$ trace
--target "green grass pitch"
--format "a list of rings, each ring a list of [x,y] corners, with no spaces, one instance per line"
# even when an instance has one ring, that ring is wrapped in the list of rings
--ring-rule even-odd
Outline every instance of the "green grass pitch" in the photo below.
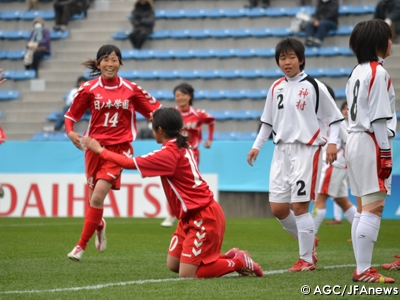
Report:
[[[72,249],[80,235],[83,219],[79,218],[0,218],[0,299],[291,299],[319,298],[366,299],[386,299],[400,298],[400,294],[379,295],[370,288],[384,287],[400,290],[400,271],[382,271],[381,263],[394,261],[393,255],[400,254],[399,228],[400,220],[383,220],[379,236],[374,248],[373,263],[384,275],[392,277],[396,280],[396,284],[367,284],[353,283],[351,279],[355,264],[352,246],[347,240],[350,236],[350,225],[345,222],[341,225],[322,225],[318,235],[320,242],[318,249],[319,260],[315,272],[291,273],[286,271],[298,258],[297,242],[286,233],[275,219],[260,219],[228,218],[223,253],[233,247],[249,250],[253,259],[261,265],[265,273],[264,278],[244,277],[234,274],[225,277],[213,279],[179,279],[177,274],[170,272],[166,266],[166,258],[170,237],[174,229],[160,227],[161,219],[150,219],[108,218],[107,225],[108,249],[103,253],[98,253],[94,247],[94,239],[91,240],[81,262],[73,262],[67,259],[67,253]],[[336,294],[346,288],[344,295],[312,295],[324,286],[336,287]],[[351,295],[346,293],[356,285],[364,294]],[[312,294],[306,296],[301,293],[302,285],[309,285]],[[370,294],[376,294],[367,296],[365,290]]]

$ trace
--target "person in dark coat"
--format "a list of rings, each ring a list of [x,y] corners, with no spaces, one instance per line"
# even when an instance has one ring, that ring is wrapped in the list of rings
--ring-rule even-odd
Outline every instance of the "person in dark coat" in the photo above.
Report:
[[[148,37],[153,31],[155,23],[155,13],[153,8],[153,4],[151,0],[137,0],[134,5],[134,9],[132,11],[131,17],[130,21],[133,27],[133,31],[128,36],[130,41],[135,49],[141,49],[144,43],[148,38]]]
[[[339,6],[339,0],[318,0],[315,13],[313,16],[313,20],[306,24],[306,35],[305,46],[321,46],[324,38],[325,38],[329,31],[336,30],[338,26]]]
[[[66,30],[70,19],[73,15],[78,14],[82,12],[86,12],[87,8],[87,0],[55,0],[53,5],[55,14],[55,26],[52,28],[55,30]]]
[[[392,32],[392,41],[396,43],[398,42],[397,35],[400,35],[400,0],[380,0],[376,6],[374,16],[375,19],[381,19],[386,21],[391,28]]]

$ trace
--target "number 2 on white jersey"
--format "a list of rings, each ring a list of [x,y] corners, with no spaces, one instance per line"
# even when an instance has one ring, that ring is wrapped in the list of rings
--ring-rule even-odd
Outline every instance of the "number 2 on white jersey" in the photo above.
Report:
[[[110,123],[111,125],[111,127],[116,127],[118,123],[118,112],[116,112],[110,119],[110,113],[108,112],[106,113],[105,114],[105,120],[103,124],[103,127],[108,127]]]

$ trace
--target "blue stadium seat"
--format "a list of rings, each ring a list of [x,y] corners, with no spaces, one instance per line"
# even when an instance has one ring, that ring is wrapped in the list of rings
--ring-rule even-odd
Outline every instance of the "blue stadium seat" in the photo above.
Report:
[[[172,30],[156,30],[148,37],[151,39],[166,39],[171,37],[171,34]],[[129,32],[128,35],[130,32],[129,30]]]
[[[255,37],[261,38],[265,37],[269,37],[272,36],[272,29],[270,28],[266,28],[262,27],[264,28],[254,28],[251,32],[252,36]]]
[[[195,58],[197,53],[197,50],[191,49],[181,49],[179,50],[175,50],[174,53],[176,59],[188,59]]]
[[[285,27],[283,28],[272,28],[271,30],[272,36],[281,37],[287,37],[292,35],[292,33],[289,27]]]
[[[151,80],[158,79],[160,78],[160,74],[164,71],[160,70],[144,70],[146,71],[142,71],[141,74],[140,78],[146,80]]]
[[[352,50],[348,47],[341,46],[340,48],[341,50],[341,54],[345,56],[354,56],[354,54]]]
[[[137,52],[136,59],[139,60],[143,60],[152,59],[157,57],[159,52],[158,50],[149,50],[145,49]]]
[[[350,15],[352,14],[353,6],[351,5],[339,5],[339,15]]]
[[[220,49],[218,52],[218,58],[232,58],[236,57],[237,49],[231,48],[227,48],[223,49]]]
[[[26,50],[10,50],[8,53],[7,59],[14,60],[19,60],[23,59]]]
[[[14,75],[12,79],[17,80],[27,80],[36,78],[36,71],[34,70],[18,70],[20,71],[15,71]]]
[[[351,8],[351,13],[355,15],[372,14],[375,12],[375,5],[371,4],[367,5],[361,4],[363,5],[354,5],[352,9]]]
[[[158,77],[159,79],[170,80],[177,79],[181,78],[181,70],[163,70],[159,71],[155,70],[156,74],[157,74],[158,71]]]
[[[203,70],[193,69],[195,70],[182,70],[180,73],[180,78],[187,80],[197,79],[202,78]]]
[[[250,37],[254,34],[251,33],[255,30],[251,28],[238,28],[236,29],[232,29],[231,34],[232,37],[235,38],[243,38]]]
[[[212,115],[216,120],[221,121],[229,120],[233,118],[233,111],[231,110],[217,110],[219,111],[215,111],[213,115]]]
[[[305,50],[305,56],[308,57],[312,57],[319,56],[320,54],[320,48],[318,47],[306,47]]]
[[[273,7],[275,8],[271,8],[267,9],[266,14],[266,16],[270,17],[274,17],[278,18],[279,17],[283,17],[288,15],[288,9],[284,7]]]
[[[232,37],[232,29],[225,28],[221,28],[213,30],[210,33],[212,38],[227,38]]]
[[[0,50],[0,60],[3,59],[7,59],[10,51],[8,50]]]
[[[242,49],[237,49],[236,52],[236,56],[240,58],[244,58],[259,57],[259,55],[260,49],[256,48],[246,48]]]
[[[123,59],[125,60],[126,59],[135,59],[137,57],[139,50],[135,49],[129,49],[125,50],[121,50],[121,54]]]
[[[124,40],[128,39],[128,36],[131,31],[132,30],[119,30],[113,34],[112,37],[113,39],[118,40]]]
[[[139,121],[143,121],[147,119],[141,114],[139,113],[136,113],[136,120]]]
[[[85,14],[84,12],[80,12],[82,13],[75,14],[70,17],[71,20],[79,20],[85,18]]]
[[[262,110],[261,112],[256,110],[238,110],[233,112],[233,119],[238,120],[255,120],[260,118],[262,113]]]
[[[230,90],[223,90],[217,89],[219,90],[209,90],[207,96],[209,100],[219,100],[226,99],[228,95],[229,91]]]
[[[0,93],[0,101],[9,100],[14,100],[19,98],[19,94],[20,94],[18,90],[1,90]]]
[[[28,11],[23,11],[20,16],[20,19],[23,20],[32,20],[37,17],[39,17],[43,19],[44,12],[39,10],[30,10]]]
[[[275,78],[279,78],[283,76],[284,75],[282,71],[278,68],[271,68],[273,69],[268,69],[263,72],[263,77],[267,78],[271,78],[273,79]]]
[[[206,12],[205,12],[208,18],[221,18],[226,17],[226,10],[224,9],[218,8],[214,8],[216,9],[207,9]]]
[[[304,71],[311,76],[315,78],[324,77],[328,76],[327,75],[327,68],[311,68]]]
[[[31,33],[27,30],[10,30],[12,31],[8,31],[6,38],[6,39],[11,40],[16,40],[23,39],[27,40],[29,38],[30,34]]]
[[[354,27],[355,26],[348,25],[344,25],[340,27],[335,31],[337,32],[334,32],[338,35],[345,36],[350,35]]]
[[[338,89],[334,89],[335,97],[337,99],[345,99],[346,97],[345,88],[340,88]]]
[[[221,74],[223,71],[224,70],[212,69],[210,70],[204,70],[202,74],[202,78],[205,79],[212,79],[221,78]]]
[[[66,30],[53,30],[51,31],[50,32],[50,38],[53,40],[65,39],[68,38],[69,34],[70,33]]]
[[[6,30],[0,30],[0,39],[6,39],[8,35],[8,31]]]
[[[170,32],[170,36],[168,37],[175,39],[186,39],[191,38],[191,31],[187,29],[180,29],[176,30],[171,30]]]
[[[163,16],[163,18],[170,19],[179,19],[186,18],[186,10],[184,9],[175,9],[171,10],[165,10],[165,12]]]
[[[276,56],[275,55],[275,49],[273,48],[262,48],[257,51],[257,56],[260,57],[268,58]]]
[[[351,68],[341,68],[337,67],[339,68],[335,68],[327,69],[326,72],[326,76],[331,77],[347,77],[351,74],[352,70]]]
[[[212,30],[208,29],[188,29],[189,33],[191,38],[198,39],[202,39],[211,37],[212,33]]]
[[[248,8],[233,8],[231,9],[226,9],[225,12],[225,16],[229,18],[239,18],[246,17],[249,10]]]
[[[246,89],[235,89],[233,90],[229,90],[228,93],[227,98],[233,100],[244,99],[248,98],[249,93],[250,95],[250,90]]]
[[[172,91],[170,90],[153,90],[155,91],[150,91],[149,93],[158,100],[174,100],[174,96]]]
[[[253,99],[265,99],[268,93],[268,89],[253,89],[255,90],[250,90],[248,94],[248,98]]]
[[[322,56],[336,56],[341,55],[341,51],[340,47],[336,46],[327,46],[329,47],[324,47],[320,49],[319,54]]]
[[[186,18],[191,19],[197,19],[206,18],[207,16],[207,11],[203,9],[187,9],[185,15]]]
[[[234,79],[243,77],[243,74],[244,70],[240,69],[226,69],[228,70],[223,70],[222,75],[221,73],[221,78],[228,79]]]
[[[265,69],[247,69],[242,72],[242,77],[246,79],[263,78],[268,78],[267,74]]]
[[[161,60],[168,59],[174,59],[175,57],[175,50],[171,49],[166,49],[164,50],[159,50],[157,54],[157,59],[163,59]]]
[[[261,8],[255,7],[253,8],[248,10],[247,13],[247,17],[252,18],[256,18],[263,17],[267,16],[268,9]]]
[[[197,58],[203,59],[207,59],[212,58],[219,57],[219,49],[201,49],[196,52],[197,56]]]
[[[195,90],[194,97],[197,100],[208,99],[208,97],[209,91],[207,90]]]
[[[54,20],[55,18],[55,14],[54,10],[46,10],[48,11],[43,11],[42,19],[43,18],[45,20]]]
[[[19,10],[11,10],[7,11],[3,11],[1,17],[4,20],[9,20],[7,21],[14,20],[19,20],[21,16],[23,13],[23,11]]]
[[[155,15],[157,19],[161,19],[165,18],[166,10],[162,9],[159,9],[155,10]],[[129,17],[131,15],[128,15],[128,19]]]
[[[13,79],[15,72],[16,71],[10,70],[4,70],[2,71],[3,75],[3,78],[6,79]]]
[[[140,70],[120,70],[118,74],[119,76],[128,80],[133,80],[137,79],[142,78],[142,71]],[[87,77],[85,76],[85,78],[89,78]]]

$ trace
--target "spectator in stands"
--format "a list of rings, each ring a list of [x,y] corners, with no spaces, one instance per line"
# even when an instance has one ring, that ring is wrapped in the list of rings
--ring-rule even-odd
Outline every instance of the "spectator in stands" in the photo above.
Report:
[[[391,28],[392,32],[392,41],[397,44],[397,35],[400,34],[400,0],[382,0],[378,2],[378,3],[375,9],[374,18],[379,19],[385,20]]]
[[[310,46],[315,46],[320,47],[324,39],[329,31],[336,30],[338,25],[339,7],[339,0],[318,0],[315,13],[313,16],[313,20],[306,24],[306,36],[305,45]]]
[[[128,36],[130,41],[132,45],[135,49],[141,49],[144,43],[148,38],[148,37],[153,31],[155,23],[155,13],[153,8],[153,4],[151,0],[137,0],[134,5],[131,15],[130,21],[133,27],[133,31]]]
[[[33,21],[33,25],[34,29],[30,34],[27,45],[27,49],[24,58],[24,65],[27,70],[31,69],[36,71],[36,77],[38,77],[38,68],[40,63],[45,55],[49,55],[51,53],[50,42],[51,42],[50,31],[44,27],[45,23],[42,18],[37,17]]]
[[[65,106],[64,106],[62,114],[59,115],[56,121],[54,126],[48,126],[44,127],[44,131],[50,132],[59,131],[63,128],[64,122],[64,116],[70,107],[79,88],[82,84],[86,82],[86,78],[82,76],[79,76],[77,80],[76,86],[70,90],[65,100]]]
[[[83,13],[81,12],[86,12],[87,8],[87,0],[55,0],[53,5],[55,14],[55,26],[52,28],[55,30],[66,30],[70,19],[73,15]]]
[[[26,11],[33,10],[39,10],[39,5],[38,0],[26,0]]]

